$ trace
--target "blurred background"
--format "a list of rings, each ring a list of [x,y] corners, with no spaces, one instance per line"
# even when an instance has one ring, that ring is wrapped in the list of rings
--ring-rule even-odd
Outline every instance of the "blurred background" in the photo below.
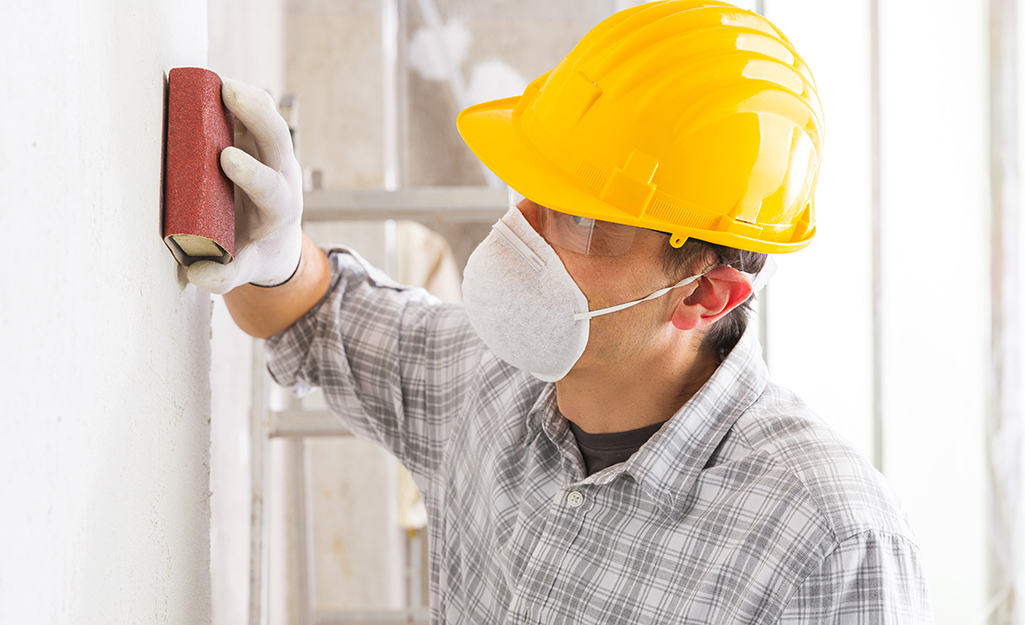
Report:
[[[630,0],[154,0],[150,3],[70,1],[6,6],[0,80],[8,97],[0,104],[0,383],[5,399],[0,418],[0,623],[186,622],[299,624],[425,622],[427,594],[423,505],[403,469],[383,451],[347,437],[314,395],[299,403],[273,386],[262,369],[262,344],[236,330],[220,300],[185,283],[159,237],[163,76],[173,66],[198,65],[269,90],[292,129],[306,187],[305,229],[318,243],[350,245],[398,280],[425,286],[444,299],[458,300],[461,266],[506,206],[507,189],[478,163],[455,132],[455,116],[467,104],[519,94],[530,80],[552,68],[585,32]],[[1020,115],[1025,19],[1015,0],[866,0],[862,1],[758,0],[737,4],[764,14],[788,36],[815,76],[825,113],[825,157],[817,194],[818,235],[806,251],[777,258],[780,268],[758,303],[757,327],[773,379],[796,392],[885,474],[905,505],[921,545],[938,624],[1025,623],[1022,538],[1023,313],[1019,298],[1025,274]]]

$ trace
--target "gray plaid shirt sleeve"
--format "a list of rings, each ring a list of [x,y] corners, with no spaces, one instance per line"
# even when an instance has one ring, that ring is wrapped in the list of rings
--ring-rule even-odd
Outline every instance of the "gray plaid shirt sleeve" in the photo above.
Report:
[[[834,624],[839,625],[874,625],[933,622],[932,613],[917,547],[904,536],[868,530],[841,541],[823,560],[820,567],[805,579],[787,605],[779,621],[780,625]]]
[[[439,301],[423,289],[400,286],[348,248],[327,249],[332,267],[332,282],[325,299],[288,330],[268,339],[269,371],[276,382],[301,397],[314,387],[321,387],[330,409],[358,436],[386,447],[408,468],[422,489],[426,485],[425,476],[433,472],[442,458],[442,447],[484,348],[472,330],[460,306]]]

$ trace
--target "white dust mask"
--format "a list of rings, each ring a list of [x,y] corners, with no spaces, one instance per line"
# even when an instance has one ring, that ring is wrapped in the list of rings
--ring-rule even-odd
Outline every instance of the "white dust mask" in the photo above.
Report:
[[[554,249],[535,231],[518,208],[512,207],[471,255],[465,268],[462,288],[465,307],[471,324],[486,345],[496,356],[544,381],[556,381],[564,377],[578,361],[587,344],[590,318],[611,313],[663,296],[673,289],[692,283],[704,274],[692,276],[637,300],[589,312],[586,298],[567,271]]]
[[[556,381],[565,376],[583,353],[588,337],[588,322],[573,319],[573,313],[587,310],[587,300],[566,270],[556,253],[527,221],[518,208],[512,207],[471,255],[465,268],[462,288],[465,307],[471,324],[489,349],[498,357],[544,381]]]

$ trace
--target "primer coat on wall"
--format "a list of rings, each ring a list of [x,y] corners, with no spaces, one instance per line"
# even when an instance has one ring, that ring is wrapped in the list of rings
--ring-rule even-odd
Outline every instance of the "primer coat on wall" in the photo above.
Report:
[[[186,283],[160,238],[163,127],[166,71],[173,66],[205,64],[207,52],[206,0],[157,0],[143,5],[125,0],[8,3],[0,45],[0,286],[0,390],[0,623],[202,623],[210,621],[209,518],[210,296]]]

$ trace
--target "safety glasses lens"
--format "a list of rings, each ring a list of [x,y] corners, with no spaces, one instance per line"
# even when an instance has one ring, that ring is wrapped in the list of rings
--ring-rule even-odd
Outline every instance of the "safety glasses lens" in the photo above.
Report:
[[[577,253],[598,256],[617,256],[626,253],[632,245],[637,229],[636,227],[566,214],[538,205],[538,216],[542,236],[552,245]]]

